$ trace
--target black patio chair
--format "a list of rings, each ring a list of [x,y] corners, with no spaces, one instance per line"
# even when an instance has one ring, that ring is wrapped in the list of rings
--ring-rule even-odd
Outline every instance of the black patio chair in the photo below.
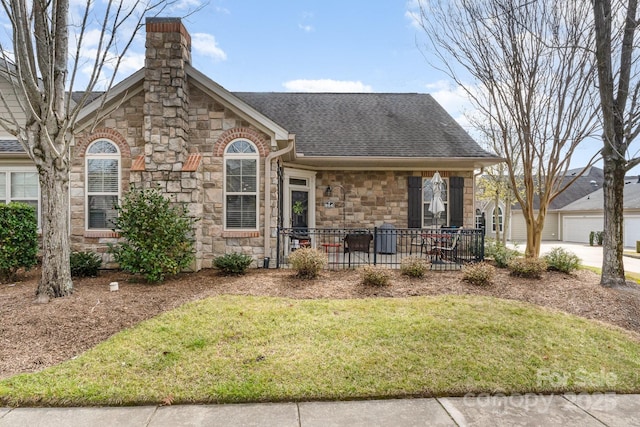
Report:
[[[344,253],[347,254],[348,252],[348,262],[349,268],[351,265],[351,253],[354,253],[354,257],[356,252],[366,253],[368,262],[370,262],[371,243],[373,239],[373,235],[370,233],[355,233],[351,234],[347,234],[344,239]]]

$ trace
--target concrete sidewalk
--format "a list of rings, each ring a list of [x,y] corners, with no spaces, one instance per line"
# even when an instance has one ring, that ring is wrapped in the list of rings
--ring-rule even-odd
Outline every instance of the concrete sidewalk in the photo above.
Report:
[[[134,427],[235,426],[321,427],[344,426],[356,427],[363,426],[541,426],[640,426],[640,395],[595,394],[591,395],[542,395],[528,394],[509,396],[475,396],[451,398],[427,398],[338,402],[273,403],[257,404],[198,405],[86,408],[0,408],[0,427],[21,427],[130,426]]]

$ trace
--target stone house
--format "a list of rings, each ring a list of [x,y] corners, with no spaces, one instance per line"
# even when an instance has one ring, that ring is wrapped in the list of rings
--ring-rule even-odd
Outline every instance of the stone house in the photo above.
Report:
[[[374,227],[388,222],[398,228],[420,228],[431,224],[427,186],[436,169],[445,180],[445,212],[439,223],[474,228],[474,179],[481,169],[502,159],[483,150],[429,94],[231,93],[192,66],[189,33],[178,18],[148,18],[146,24],[146,66],[119,83],[108,94],[96,94],[80,115],[72,155],[71,185],[71,232],[74,249],[105,252],[107,243],[118,238],[109,226],[115,211],[114,206],[130,186],[158,186],[175,201],[187,203],[192,214],[201,218],[195,231],[197,243],[197,268],[210,268],[214,257],[230,252],[245,252],[257,259],[274,256],[278,227]],[[36,171],[21,147],[8,135],[0,133],[0,202],[21,200],[39,205]],[[9,83],[0,77],[0,90]]]

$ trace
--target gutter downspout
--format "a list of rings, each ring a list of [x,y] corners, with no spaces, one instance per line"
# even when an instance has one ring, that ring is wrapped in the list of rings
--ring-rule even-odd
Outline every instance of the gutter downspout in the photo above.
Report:
[[[476,215],[475,211],[476,207],[476,178],[484,173],[484,166],[481,166],[480,170],[478,173],[474,173],[473,178],[473,224],[475,229],[476,220],[475,215]]]
[[[264,187],[265,194],[264,201],[265,205],[264,216],[264,257],[271,257],[270,253],[271,249],[270,241],[271,235],[271,228],[270,224],[271,218],[271,188],[271,164],[272,160],[290,152],[295,148],[295,135],[290,133],[287,147],[269,154],[265,159],[265,180]]]

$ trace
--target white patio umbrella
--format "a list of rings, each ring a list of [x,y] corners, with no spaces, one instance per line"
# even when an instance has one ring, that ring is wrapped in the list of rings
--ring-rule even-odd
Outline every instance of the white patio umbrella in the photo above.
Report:
[[[438,218],[441,212],[445,210],[444,204],[442,198],[442,193],[444,189],[444,182],[439,174],[436,170],[431,180],[432,193],[432,197],[430,202],[429,211],[434,215],[435,219],[435,224],[437,228]]]

